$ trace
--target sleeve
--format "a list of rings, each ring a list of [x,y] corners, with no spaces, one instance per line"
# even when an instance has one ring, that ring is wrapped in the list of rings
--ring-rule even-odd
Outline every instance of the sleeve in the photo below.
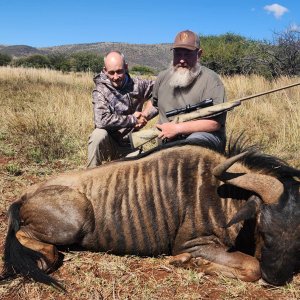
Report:
[[[211,80],[210,84],[208,84],[208,88],[205,94],[206,94],[206,98],[211,98],[213,99],[213,103],[214,105],[223,103],[227,101],[226,99],[226,95],[224,86],[221,80],[217,74],[214,74],[213,78]],[[225,125],[226,119],[226,112],[222,112],[224,113],[220,113],[213,117],[208,117],[208,119],[212,119],[218,122],[223,126]]]
[[[143,99],[148,100],[152,97],[153,88],[154,84],[154,81],[150,80],[142,80],[141,84],[143,93]]]
[[[153,87],[152,97],[151,101],[153,106],[156,108],[158,107],[158,90],[160,85],[161,79],[160,73],[156,80]]]
[[[95,89],[92,94],[93,99],[92,104],[93,102],[94,122],[96,128],[100,128],[108,130],[117,130],[123,128],[132,128],[136,124],[137,120],[133,115],[121,115],[113,113],[108,103],[102,93]]]

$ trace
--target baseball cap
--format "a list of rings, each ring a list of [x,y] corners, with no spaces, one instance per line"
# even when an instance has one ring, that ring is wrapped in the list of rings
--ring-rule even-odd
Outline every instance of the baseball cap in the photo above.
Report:
[[[200,41],[199,36],[195,33],[189,30],[185,30],[180,32],[176,35],[175,40],[172,49],[177,48],[185,48],[191,50],[199,49],[200,47]]]

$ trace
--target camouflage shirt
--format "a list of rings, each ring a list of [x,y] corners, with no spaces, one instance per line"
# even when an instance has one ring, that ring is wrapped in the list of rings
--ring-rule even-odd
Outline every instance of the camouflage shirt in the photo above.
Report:
[[[93,106],[95,127],[105,129],[119,142],[122,144],[122,141],[127,141],[128,137],[127,135],[137,122],[137,120],[133,114],[136,110],[141,112],[144,102],[152,97],[152,91],[154,82],[150,80],[144,80],[137,78],[131,78],[128,73],[124,84],[119,90],[115,88],[105,74],[102,72],[94,77],[95,87],[93,94]]]

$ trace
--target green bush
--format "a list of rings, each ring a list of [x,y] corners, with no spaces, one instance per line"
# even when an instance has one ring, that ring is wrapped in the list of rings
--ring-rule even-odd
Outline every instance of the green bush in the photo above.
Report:
[[[255,43],[241,36],[230,33],[226,33],[228,34],[217,36],[206,36],[201,39],[201,47],[203,50],[203,54],[201,60],[204,65],[222,75],[247,74],[253,71],[252,65],[254,61],[250,59],[250,55]]]
[[[136,65],[132,67],[130,71],[131,73],[139,75],[155,75],[155,71],[151,68],[146,66],[138,65]]]
[[[95,73],[99,73],[103,68],[104,63],[103,62],[103,57],[98,54],[94,53],[86,52],[77,52],[79,53],[75,53],[70,56],[70,62],[71,70],[77,72],[84,72],[89,71]]]
[[[51,66],[51,64],[49,59],[47,56],[38,54],[37,54],[26,57],[23,57],[15,60],[13,61],[13,65],[16,66],[28,67],[35,68],[50,68]]]
[[[9,65],[12,59],[12,57],[10,55],[6,54],[4,54],[0,53],[0,66],[5,66]]]
[[[57,70],[65,72],[67,72],[71,71],[70,55],[59,53],[54,53],[47,56],[50,62],[51,68]]]

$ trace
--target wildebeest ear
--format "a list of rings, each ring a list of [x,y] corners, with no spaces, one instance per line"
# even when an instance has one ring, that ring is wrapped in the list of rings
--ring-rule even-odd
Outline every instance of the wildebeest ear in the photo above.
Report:
[[[262,203],[262,200],[257,196],[251,196],[246,203],[235,215],[225,227],[226,229],[234,224],[235,224],[244,220],[247,220],[252,218],[255,217],[255,216],[259,210]]]

